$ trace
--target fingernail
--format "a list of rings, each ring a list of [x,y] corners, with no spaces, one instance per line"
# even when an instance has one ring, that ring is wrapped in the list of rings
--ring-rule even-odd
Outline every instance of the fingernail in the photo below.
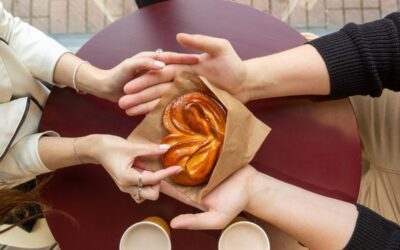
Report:
[[[161,144],[160,146],[159,144],[159,149],[164,150],[168,150],[170,147],[170,145],[168,144]]]
[[[155,60],[154,63],[155,66],[161,69],[161,68],[165,67],[166,64],[165,63],[161,61]]]
[[[176,173],[176,174],[182,172],[183,170],[184,169],[180,166],[176,166],[180,168],[177,168]]]

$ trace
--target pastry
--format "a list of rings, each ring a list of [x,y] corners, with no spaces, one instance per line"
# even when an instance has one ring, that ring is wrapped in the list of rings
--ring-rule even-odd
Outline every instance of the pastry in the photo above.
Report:
[[[185,170],[170,178],[175,182],[182,185],[194,186],[208,181],[218,158],[223,143],[224,137],[226,118],[226,111],[220,102],[214,97],[208,94],[201,92],[190,92],[176,98],[171,101],[165,109],[163,116],[163,124],[169,134],[163,138],[162,143],[171,145],[170,149],[166,152],[162,159],[164,167],[180,165]]]

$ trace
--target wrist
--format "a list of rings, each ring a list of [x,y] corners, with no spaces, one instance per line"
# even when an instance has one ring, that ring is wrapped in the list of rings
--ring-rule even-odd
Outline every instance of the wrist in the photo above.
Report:
[[[242,61],[243,67],[242,74],[237,78],[241,78],[237,84],[231,86],[233,87],[229,92],[239,100],[243,103],[250,101],[249,91],[248,93],[249,87],[248,85],[249,81],[249,68],[247,64],[247,61]]]
[[[98,164],[98,148],[101,147],[102,141],[101,135],[90,135],[86,136],[77,138],[74,144],[75,150],[75,154],[76,152],[78,159],[82,162],[80,163],[89,164]]]
[[[249,199],[246,206],[244,210],[247,212],[256,216],[267,213],[268,210],[270,210],[274,203],[274,197],[277,189],[276,186],[277,180],[271,177],[257,171],[257,173],[253,179],[249,186],[249,196],[248,194]],[[261,205],[263,204],[268,204],[268,206]]]
[[[269,61],[265,59],[255,58],[244,61],[247,69],[246,88],[245,92],[247,93],[248,99],[249,101],[254,100],[272,97],[274,97],[277,88],[279,88],[276,80],[274,77],[274,72],[270,71],[270,67],[268,65]],[[264,65],[261,68],[260,65]]]
[[[265,87],[265,86],[262,85],[259,73],[256,68],[258,63],[253,61],[255,60],[254,59],[251,59],[244,61],[245,69],[245,76],[241,91],[244,96],[246,100],[246,102],[258,99],[259,92],[262,92]]]
[[[105,92],[104,87],[102,83],[106,75],[106,70],[101,69],[94,66],[88,63],[86,63],[81,65],[77,72],[76,77],[77,88],[81,91],[91,94],[91,95],[100,96]]]

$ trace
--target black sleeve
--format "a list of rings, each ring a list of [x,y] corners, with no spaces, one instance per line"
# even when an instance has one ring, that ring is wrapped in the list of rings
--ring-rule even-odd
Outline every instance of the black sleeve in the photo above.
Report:
[[[339,31],[308,42],[317,49],[326,63],[330,77],[331,89],[330,93],[332,97],[342,97],[356,95],[363,95],[380,96],[384,87],[396,91],[400,91],[400,12],[395,12],[382,19],[361,25],[357,25],[352,23],[346,25]]]
[[[387,220],[371,210],[361,205],[357,205],[357,209],[359,213],[355,228],[352,236],[349,242],[345,248],[345,250],[362,249],[386,250],[393,249],[400,249],[400,227],[396,224],[388,220]]]
[[[166,0],[135,0],[136,4],[137,4],[138,8],[142,8],[152,4],[164,1]]]

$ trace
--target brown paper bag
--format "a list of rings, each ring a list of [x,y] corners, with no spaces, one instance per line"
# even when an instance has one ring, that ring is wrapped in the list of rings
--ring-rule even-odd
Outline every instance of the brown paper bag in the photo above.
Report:
[[[143,121],[139,124],[129,136],[127,140],[134,140],[138,142],[147,143],[151,142],[159,144],[168,133],[163,126],[162,119],[164,109],[170,101],[176,97],[189,92],[197,91],[210,92],[214,94],[227,110],[227,116],[224,140],[220,154],[208,183],[194,187],[182,186],[169,181],[168,182],[180,191],[187,195],[193,201],[200,202],[202,198],[224,180],[236,171],[250,162],[254,156],[271,129],[258,119],[239,101],[225,91],[214,86],[204,78],[190,73],[184,72],[176,77],[173,85],[161,99],[159,103],[154,110],[147,114]],[[155,170],[163,168],[161,158],[143,159],[145,164]]]

